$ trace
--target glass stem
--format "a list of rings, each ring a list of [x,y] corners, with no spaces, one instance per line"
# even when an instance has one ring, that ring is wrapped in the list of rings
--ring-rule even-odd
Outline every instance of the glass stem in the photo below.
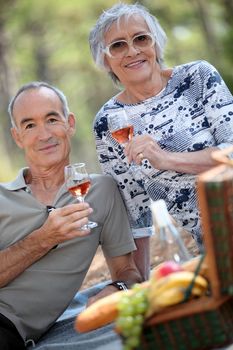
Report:
[[[83,203],[84,201],[84,197],[82,196],[78,196],[76,197],[79,203]]]

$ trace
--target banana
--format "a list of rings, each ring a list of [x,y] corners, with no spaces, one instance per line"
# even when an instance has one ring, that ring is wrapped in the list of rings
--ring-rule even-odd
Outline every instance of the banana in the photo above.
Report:
[[[156,312],[158,312],[162,309],[182,302],[185,301],[186,295],[186,288],[178,287],[172,287],[166,290],[165,290],[161,293],[156,295],[154,298],[150,299],[149,303],[149,307],[145,315],[145,319],[149,317]],[[192,288],[190,297],[189,298],[195,297],[199,297],[205,293],[205,290],[201,287],[196,285]]]
[[[202,288],[200,288],[200,287],[196,285],[196,286],[193,287],[191,291],[191,294],[196,297],[199,297],[205,294],[206,290]]]
[[[178,288],[174,287],[163,291],[163,293],[157,295],[149,301],[149,307],[147,311],[145,316],[146,318],[150,316],[154,313],[159,311],[163,308],[180,303],[184,300],[184,293],[181,288]]]
[[[202,258],[202,256],[200,255],[197,256],[185,262],[181,265],[184,270],[188,271],[195,272],[199,263]],[[198,273],[200,275],[204,277],[208,278],[209,269],[208,266],[207,262],[207,258],[205,257],[201,264],[200,269]]]
[[[151,279],[150,284],[148,290],[148,295],[149,307],[145,316],[148,317],[154,313],[159,311],[165,307],[179,303],[185,300],[186,297],[190,298],[195,297],[199,297],[205,293],[208,287],[208,283],[206,279],[199,275],[196,276],[193,272],[187,271],[179,271],[170,274],[157,280]],[[190,295],[187,295],[188,290],[189,286],[193,288],[190,291]]]
[[[184,288],[184,289],[188,288],[192,282],[194,286],[198,286],[201,288],[205,291],[207,289],[208,285],[208,284],[207,280],[203,277],[199,275],[195,276],[196,275],[192,272],[188,271],[181,271],[173,273],[161,278],[158,280],[151,280],[150,287],[149,285],[148,295],[149,301],[151,300],[158,295],[171,288],[176,287]]]

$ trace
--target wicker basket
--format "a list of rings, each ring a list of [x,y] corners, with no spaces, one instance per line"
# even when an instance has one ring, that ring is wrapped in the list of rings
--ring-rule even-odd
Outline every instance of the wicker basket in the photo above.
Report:
[[[182,305],[171,307],[162,313],[155,315],[146,323],[142,333],[141,342],[139,349],[156,350],[198,350],[211,349],[229,344],[233,341],[233,298],[229,297],[223,297],[217,300],[213,298],[204,297],[200,299],[188,302]]]
[[[211,296],[207,296],[168,308],[162,312],[154,315],[145,323],[141,338],[141,343],[137,350],[197,350],[212,349],[233,343],[233,162],[226,156],[233,151],[233,146],[227,150],[214,152],[213,156],[218,162],[224,163],[200,175],[198,179],[198,195],[201,213],[202,212],[203,236],[206,253],[207,262],[209,266],[209,279],[211,291]]]

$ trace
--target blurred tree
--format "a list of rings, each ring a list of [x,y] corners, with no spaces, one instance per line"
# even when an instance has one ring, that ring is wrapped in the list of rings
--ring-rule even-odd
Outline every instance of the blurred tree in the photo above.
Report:
[[[13,173],[13,168],[10,157],[14,150],[12,139],[7,131],[10,130],[10,121],[8,115],[6,118],[6,112],[9,100],[11,96],[13,82],[14,80],[14,73],[11,68],[10,61],[11,52],[10,47],[9,37],[7,33],[6,26],[9,16],[9,6],[12,6],[14,4],[14,0],[9,0],[6,5],[6,2],[1,0],[0,3],[1,10],[0,13],[0,119],[1,123],[0,134],[1,141],[0,148],[0,155],[2,164],[0,172],[0,178],[7,178],[7,175]]]
[[[9,99],[22,84],[32,80],[45,80],[57,86],[67,95],[71,110],[77,115],[77,132],[73,142],[72,161],[86,160],[90,171],[99,171],[96,158],[94,139],[92,133],[92,122],[96,113],[105,101],[111,96],[118,92],[107,75],[96,68],[89,51],[88,38],[90,29],[104,9],[108,8],[117,2],[116,0],[70,0],[66,2],[62,0],[42,0],[38,2],[25,0],[0,0],[1,11],[0,16],[0,114],[2,138],[0,152],[2,156],[7,156],[15,170],[24,164],[24,160],[9,136],[9,119],[6,112]],[[171,66],[198,59],[205,59],[217,66],[233,91],[233,79],[231,66],[233,57],[232,48],[233,35],[232,14],[232,0],[213,0],[209,2],[202,0],[177,0],[172,2],[172,7],[170,0],[155,2],[148,0],[138,1],[149,8],[157,17],[167,33],[168,37],[168,43],[165,55],[166,64]],[[125,1],[131,4],[135,1]]]
[[[5,109],[9,100],[10,96],[11,86],[11,78],[12,71],[9,65],[9,61],[8,58],[9,54],[8,47],[8,41],[5,29],[5,25],[4,21],[1,17],[2,17],[2,13],[1,11],[0,17],[0,65],[1,69],[0,80],[0,114],[2,115],[6,113]],[[1,131],[6,130],[7,126],[8,128],[10,124],[8,118],[2,120],[2,126]],[[3,145],[3,147],[9,146],[9,142],[8,141],[9,137],[6,137],[5,133],[3,131],[2,133],[2,139],[4,140]]]
[[[222,57],[223,67],[224,73],[224,77],[227,83],[231,88],[232,91],[233,89],[233,72],[232,68],[233,58],[233,47],[232,42],[233,44],[233,0],[223,0],[222,5],[223,3],[223,19],[225,20],[226,28],[222,39],[224,50]]]
[[[193,3],[196,8],[197,15],[200,20],[200,23],[202,27],[204,36],[205,36],[205,42],[210,52],[213,59],[213,64],[217,64],[220,53],[218,42],[216,35],[216,31],[215,29],[216,27],[209,10],[209,4],[204,0],[192,0]]]

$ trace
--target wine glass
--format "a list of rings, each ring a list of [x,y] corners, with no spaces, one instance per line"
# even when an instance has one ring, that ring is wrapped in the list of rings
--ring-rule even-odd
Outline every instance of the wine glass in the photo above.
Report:
[[[119,110],[112,112],[108,117],[108,126],[111,134],[114,139],[118,142],[124,146],[125,145],[132,139],[134,130],[133,126],[130,122],[128,117],[125,111],[123,110]]]
[[[111,134],[113,138],[123,146],[124,146],[132,139],[134,130],[133,124],[130,121],[124,109],[123,109],[111,112],[108,116],[108,127]],[[132,171],[137,171],[140,167],[133,162],[130,165]]]
[[[85,163],[74,163],[76,164],[67,165],[64,170],[65,174],[65,183],[67,188],[71,195],[77,198],[79,202],[84,202],[85,195],[87,194],[90,188],[91,184],[91,180],[89,175],[86,169],[86,167]],[[99,225],[95,222],[90,221],[80,229],[84,229],[83,230],[95,227]]]

